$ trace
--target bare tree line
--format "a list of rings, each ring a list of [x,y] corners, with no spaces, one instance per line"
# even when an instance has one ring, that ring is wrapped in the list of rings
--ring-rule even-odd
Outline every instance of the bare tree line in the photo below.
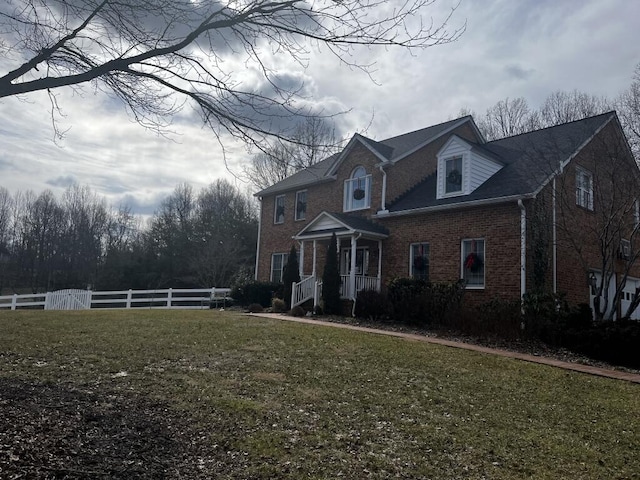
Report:
[[[253,266],[257,233],[257,221],[253,200],[226,181],[218,180],[196,194],[189,185],[181,184],[163,202],[146,224],[126,206],[113,208],[87,187],[75,185],[70,187],[58,198],[48,190],[37,195],[29,191],[11,195],[6,188],[0,186],[0,292],[36,292],[67,288],[84,288],[105,289],[176,287],[228,285],[234,275]]]
[[[606,97],[593,95],[575,90],[571,91],[557,91],[550,94],[538,109],[532,108],[524,97],[506,98],[489,107],[483,115],[478,115],[468,109],[461,109],[460,115],[472,114],[480,130],[487,140],[494,140],[581,119],[610,111],[616,110],[636,160],[640,162],[640,63],[635,68],[630,87],[611,99]]]

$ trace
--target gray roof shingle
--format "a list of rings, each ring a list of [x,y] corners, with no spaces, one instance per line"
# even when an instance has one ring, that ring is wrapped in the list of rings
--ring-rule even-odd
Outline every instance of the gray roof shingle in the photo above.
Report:
[[[473,121],[470,115],[404,134],[380,141],[376,141],[356,133],[353,138],[358,140],[387,161],[396,161],[416,149],[435,139],[444,132],[468,121]],[[340,159],[343,151],[319,162],[312,166],[300,171],[289,177],[257,193],[258,197],[287,191],[308,186],[321,181],[331,179],[330,173]]]
[[[589,139],[613,117],[614,113],[610,112],[598,116],[493,141],[482,145],[474,144],[473,149],[492,158],[498,158],[505,166],[469,195],[440,199],[436,199],[436,172],[430,175],[391,203],[388,207],[390,212],[396,212],[436,206],[455,204],[513,196],[524,196],[534,193],[550,176],[559,166],[561,161],[566,161]]]

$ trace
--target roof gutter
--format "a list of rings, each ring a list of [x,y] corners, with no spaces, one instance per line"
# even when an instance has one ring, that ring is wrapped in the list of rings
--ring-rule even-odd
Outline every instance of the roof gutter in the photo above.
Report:
[[[386,213],[379,212],[371,217],[382,219],[392,217],[416,215],[426,213],[451,210],[469,207],[485,206],[508,202],[536,198],[534,193],[514,195],[465,202],[431,206]]]

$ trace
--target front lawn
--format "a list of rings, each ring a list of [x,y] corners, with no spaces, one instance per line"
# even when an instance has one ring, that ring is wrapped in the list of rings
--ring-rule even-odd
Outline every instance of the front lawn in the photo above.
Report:
[[[212,311],[123,310],[74,312],[0,312],[0,478],[164,478],[358,478],[494,478],[640,478],[640,385],[585,375],[510,359],[359,332],[248,317],[236,313]]]

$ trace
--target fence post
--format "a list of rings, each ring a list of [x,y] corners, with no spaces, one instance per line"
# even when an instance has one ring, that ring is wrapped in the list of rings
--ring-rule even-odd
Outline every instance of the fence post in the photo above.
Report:
[[[131,308],[132,291],[130,288],[127,294],[126,304],[126,308],[128,309]]]
[[[167,308],[169,308],[171,307],[172,297],[172,288],[169,288],[167,296]]]
[[[17,300],[17,294],[14,294],[12,299],[11,310],[16,310]]]

